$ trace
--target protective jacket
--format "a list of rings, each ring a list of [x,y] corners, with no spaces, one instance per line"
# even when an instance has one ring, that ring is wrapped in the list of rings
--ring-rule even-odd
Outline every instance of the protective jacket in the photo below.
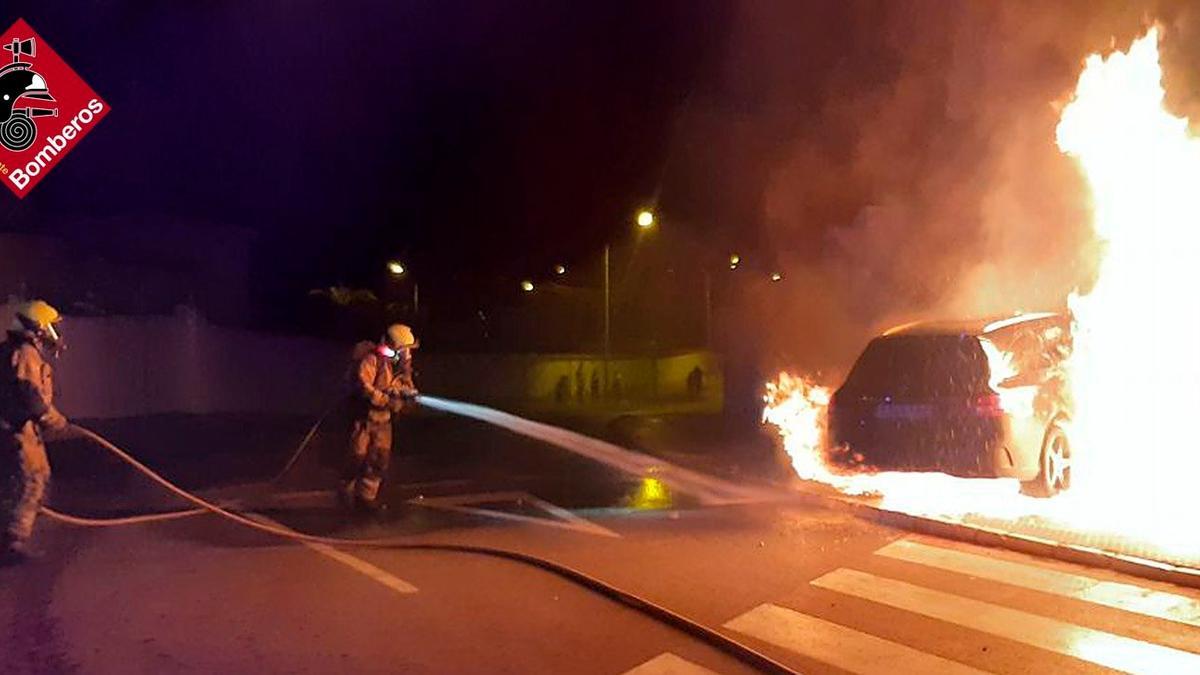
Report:
[[[410,353],[405,349],[397,363],[384,356],[374,345],[363,344],[357,348],[355,354],[357,361],[350,374],[354,415],[351,426],[348,460],[343,473],[343,498],[357,500],[362,506],[373,507],[376,503],[382,481],[389,468],[393,441],[391,416],[404,408],[404,392],[413,391]]]
[[[29,539],[50,478],[50,468],[42,436],[43,430],[62,430],[68,426],[67,420],[54,406],[52,369],[32,339],[18,333],[9,333],[8,339],[0,345],[0,539],[2,544],[9,546],[22,544]]]

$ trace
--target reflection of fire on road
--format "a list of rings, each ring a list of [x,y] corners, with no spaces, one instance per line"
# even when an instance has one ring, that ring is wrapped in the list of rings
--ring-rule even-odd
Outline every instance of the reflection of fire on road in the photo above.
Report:
[[[1078,162],[1092,191],[1095,231],[1104,251],[1097,283],[1087,295],[1072,295],[1069,303],[1075,318],[1074,352],[1066,364],[1076,405],[1069,431],[1074,449],[1072,490],[1050,501],[1019,495],[1011,479],[961,479],[939,474],[862,473],[843,475],[829,465],[823,438],[829,391],[803,378],[785,373],[768,385],[764,421],[776,426],[799,477],[827,483],[848,494],[878,494],[883,507],[919,515],[961,517],[969,513],[1011,519],[1037,515],[1078,529],[1135,537],[1168,554],[1200,556],[1200,543],[1191,524],[1200,459],[1192,421],[1200,410],[1200,309],[1196,302],[1196,265],[1200,258],[1200,212],[1195,195],[1200,184],[1200,140],[1189,136],[1186,121],[1165,111],[1157,30],[1151,30],[1126,52],[1088,58],[1073,99],[1063,110],[1057,132],[1058,148]],[[1003,353],[984,347],[994,376],[1007,365]],[[1005,400],[1002,404],[1011,411],[1025,402]]]

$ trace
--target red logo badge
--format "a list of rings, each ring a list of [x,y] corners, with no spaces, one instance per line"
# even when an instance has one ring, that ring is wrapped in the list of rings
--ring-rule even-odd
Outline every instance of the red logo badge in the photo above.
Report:
[[[0,44],[7,53],[0,52],[0,180],[19,197],[25,197],[109,112],[109,105],[93,91],[24,20],[19,20],[0,37]]]

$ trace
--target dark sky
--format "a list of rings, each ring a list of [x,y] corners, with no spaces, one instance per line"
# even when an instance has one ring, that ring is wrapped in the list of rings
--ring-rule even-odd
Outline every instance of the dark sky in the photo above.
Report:
[[[630,212],[655,197],[673,129],[689,90],[723,48],[727,4],[686,0],[651,2],[553,2],[235,1],[194,3],[149,3],[130,0],[40,1],[5,3],[6,22],[23,16],[112,106],[114,113],[27,200],[0,203],[0,228],[69,233],[82,222],[144,215],[247,227],[259,232],[258,284],[265,298],[294,296],[296,291],[337,282],[368,283],[390,256],[401,257],[433,287],[467,289],[545,270],[555,262],[593,257],[603,241],[627,226]]]
[[[106,121],[24,202],[0,200],[0,227],[69,232],[85,219],[144,215],[247,227],[260,233],[256,290],[275,307],[317,285],[370,282],[389,256],[402,256],[442,306],[471,307],[495,288],[511,294],[517,279],[547,271],[553,263],[593,264],[604,240],[628,238],[631,213],[656,201],[663,216],[662,240],[700,242],[709,254],[739,250],[753,274],[718,280],[719,323],[740,347],[774,364],[807,359],[818,365],[844,362],[879,325],[899,318],[1061,307],[1068,292],[1091,283],[1096,258],[1086,189],[1074,164],[1053,145],[1057,114],[1089,53],[1125,46],[1155,20],[1161,24],[1169,105],[1200,120],[1200,13],[1194,0],[1093,0],[974,2],[931,0],[736,0],[391,2],[271,1],[177,3],[41,0],[5,4],[10,18],[25,17],[114,107]],[[768,270],[783,270],[788,283],[767,285]]]

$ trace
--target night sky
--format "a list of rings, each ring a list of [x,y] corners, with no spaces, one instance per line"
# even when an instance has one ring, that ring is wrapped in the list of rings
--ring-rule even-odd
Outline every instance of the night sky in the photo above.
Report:
[[[719,342],[768,364],[842,365],[880,325],[900,319],[1061,307],[1066,294],[1094,278],[1095,249],[1086,190],[1074,165],[1053,145],[1057,114],[1089,53],[1125,46],[1155,20],[1163,26],[1163,54],[1169,106],[1200,120],[1200,14],[1188,0],[946,3],[940,0],[556,2],[266,2],[145,3],[128,0],[42,1],[5,4],[9,19],[24,17],[112,104],[113,112],[26,200],[0,199],[0,228],[76,235],[100,219],[175,219],[203,226],[235,225],[258,232],[254,278],[259,317],[285,318],[303,313],[306,290],[333,284],[377,285],[387,258],[405,259],[430,303],[468,315],[518,296],[516,282],[565,261],[591,287],[604,241],[629,242],[634,211],[655,204],[662,218],[658,246],[677,257],[642,257],[662,269],[631,282],[653,287],[685,257],[715,274],[734,250],[747,260],[737,274],[715,281]],[[785,283],[766,281],[777,269]]]
[[[464,300],[512,279],[545,272],[556,262],[593,258],[604,241],[627,226],[630,212],[655,199],[674,127],[692,85],[722,49],[726,7],[713,2],[266,2],[153,3],[110,1],[7,3],[5,22],[24,17],[112,106],[114,114],[26,200],[0,203],[0,228],[70,233],[84,221],[145,215],[251,228],[259,233],[255,274],[257,295],[275,308],[311,288],[339,283],[370,285],[388,258],[400,257],[425,281],[426,292]]]

